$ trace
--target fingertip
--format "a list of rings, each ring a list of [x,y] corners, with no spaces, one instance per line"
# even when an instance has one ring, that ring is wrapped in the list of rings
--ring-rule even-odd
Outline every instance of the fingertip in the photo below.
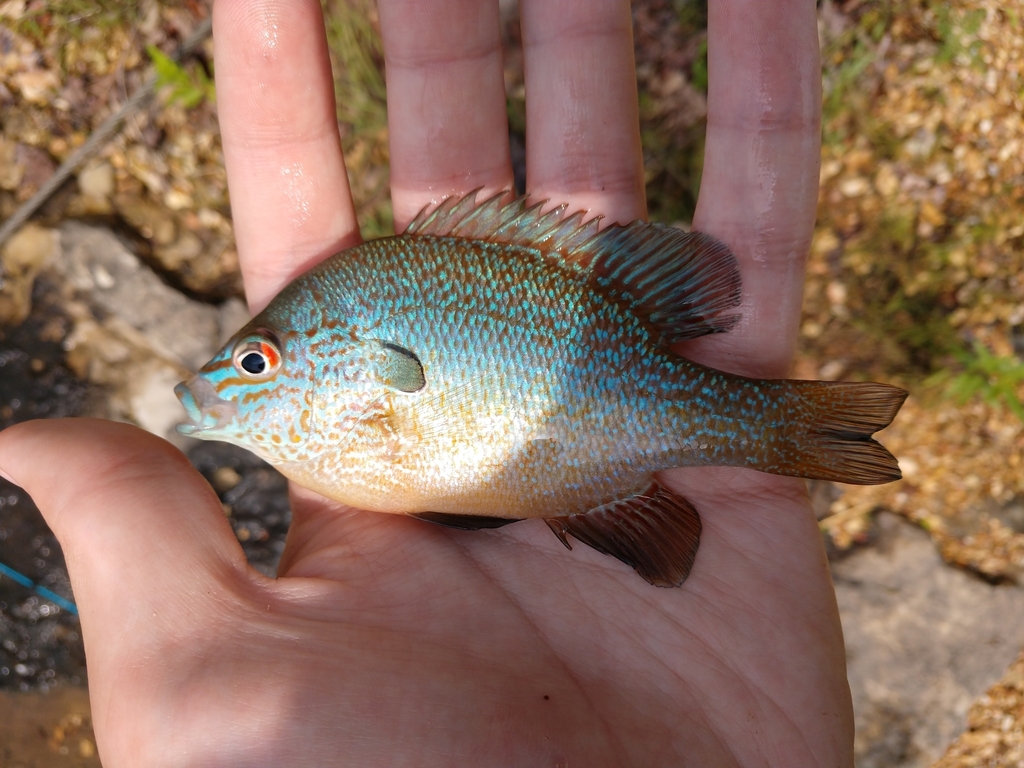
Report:
[[[217,0],[213,8],[218,107],[235,231],[247,293],[253,310],[259,310],[290,280],[324,258],[360,240],[338,129],[334,86],[322,10],[318,0]]]
[[[732,248],[741,266],[744,281],[743,320],[733,331],[715,339],[700,339],[686,350],[709,364],[749,375],[785,376],[791,363],[799,324],[803,290],[803,267],[809,247],[817,207],[820,152],[821,85],[817,19],[814,3],[784,3],[779,0],[729,0],[708,5],[708,117],[704,167],[693,227],[723,240]]]
[[[473,0],[389,0],[378,3],[386,66],[392,198],[396,231],[400,232],[422,208],[481,187],[486,192],[496,192],[513,187],[504,84],[498,3]]]

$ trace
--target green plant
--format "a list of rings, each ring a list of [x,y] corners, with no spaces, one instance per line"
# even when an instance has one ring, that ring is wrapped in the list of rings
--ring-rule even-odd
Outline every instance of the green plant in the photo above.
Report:
[[[833,67],[827,67],[824,74],[823,120],[828,122],[849,108],[848,95],[862,74],[875,58],[876,52],[873,47],[858,39],[851,49],[842,54],[842,62]],[[836,55],[835,51],[845,47],[838,42],[831,49],[831,54],[823,57],[826,61]]]
[[[977,9],[967,12],[957,13],[944,2],[934,4],[936,20],[935,31],[940,47],[935,60],[941,63],[950,63],[961,53],[966,54],[976,68],[984,65],[980,57],[981,42],[977,35],[986,13],[984,9]]]
[[[371,237],[391,234],[393,228],[388,179],[389,155],[388,151],[387,108],[382,41],[375,25],[376,14],[375,5],[371,0],[326,0],[324,6],[327,34],[332,57],[338,120],[342,127],[342,143],[348,167],[352,192],[364,236]]]
[[[1024,362],[1014,356],[999,356],[994,354],[983,345],[976,342],[971,349],[960,349],[953,354],[963,367],[963,371],[955,375],[947,370],[940,371],[929,378],[925,384],[943,385],[945,394],[961,403],[979,395],[987,402],[993,404],[1000,402],[1024,422],[1024,405],[1018,392],[1024,383]]]
[[[130,25],[135,22],[139,14],[139,3],[124,3],[117,0],[53,0],[49,2],[32,4],[13,22],[12,27],[18,34],[29,38],[41,45],[45,44],[49,35],[56,34],[58,39],[79,38],[86,28],[110,29],[123,25]]]
[[[387,127],[386,92],[383,70],[383,45],[370,17],[371,10],[368,4],[344,0],[331,0],[325,7],[328,39],[335,62],[335,88],[339,120],[352,126],[356,134],[370,134]]]
[[[691,82],[694,87],[706,94],[708,87],[708,45],[707,40],[705,37],[700,43],[698,49],[697,54],[691,65]]]
[[[192,109],[206,100],[213,101],[215,97],[214,83],[201,66],[195,65],[186,69],[154,45],[148,45],[146,51],[153,62],[157,77],[157,89],[168,89],[167,103],[179,102],[187,109]]]

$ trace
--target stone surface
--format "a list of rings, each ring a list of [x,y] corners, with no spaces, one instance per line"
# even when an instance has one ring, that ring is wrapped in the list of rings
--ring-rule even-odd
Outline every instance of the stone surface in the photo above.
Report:
[[[50,265],[51,275],[68,295],[65,305],[74,327],[65,342],[70,368],[80,377],[105,388],[106,408],[97,415],[129,420],[185,449],[192,442],[176,434],[174,427],[184,414],[173,392],[173,386],[208,361],[220,347],[223,319],[239,317],[237,306],[219,307],[190,299],[166,284],[109,230],[71,221],[60,226],[61,249]]]
[[[923,768],[940,758],[949,743],[966,727],[966,714],[972,703],[1008,669],[1024,643],[1024,590],[1010,586],[993,586],[972,575],[944,564],[926,532],[889,513],[882,513],[877,520],[878,539],[872,547],[860,549],[833,564],[833,576],[842,617],[857,726],[856,748],[858,768]]]
[[[252,318],[244,301],[237,298],[230,298],[219,306],[219,342],[222,346],[240,329]]]
[[[43,267],[54,259],[58,252],[59,237],[56,231],[29,223],[13,235],[0,251],[0,324],[14,326],[24,321],[30,312],[32,287],[36,276]]]
[[[114,170],[108,162],[90,163],[78,173],[78,184],[83,195],[104,199],[109,198],[115,190],[115,181]]]
[[[182,440],[176,433],[175,427],[183,418],[183,408],[172,390],[182,379],[178,372],[168,367],[156,366],[149,370],[140,370],[138,376],[129,383],[128,392],[128,400],[135,422],[144,429],[152,433],[166,437],[180,447],[191,445],[190,441]]]
[[[73,287],[103,311],[117,317],[142,334],[155,353],[187,368],[194,369],[207,361],[212,354],[218,337],[218,313],[215,307],[193,301],[166,285],[108,230],[68,221],[61,226],[62,242],[61,257],[56,265]]]

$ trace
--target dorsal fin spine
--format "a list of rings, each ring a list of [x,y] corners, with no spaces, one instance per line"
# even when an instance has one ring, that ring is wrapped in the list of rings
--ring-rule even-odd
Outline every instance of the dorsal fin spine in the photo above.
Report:
[[[466,238],[538,249],[564,266],[589,271],[594,285],[627,302],[631,310],[654,331],[661,344],[669,344],[703,335],[727,331],[737,322],[739,316],[722,314],[740,304],[740,281],[737,263],[727,247],[709,236],[638,221],[625,225],[614,224],[601,231],[599,217],[582,224],[586,212],[578,211],[568,215],[565,203],[543,213],[544,202],[528,205],[524,197],[505,202],[509,193],[503,191],[477,204],[477,190],[461,198],[447,198],[432,211],[422,210],[405,231],[409,235]]]

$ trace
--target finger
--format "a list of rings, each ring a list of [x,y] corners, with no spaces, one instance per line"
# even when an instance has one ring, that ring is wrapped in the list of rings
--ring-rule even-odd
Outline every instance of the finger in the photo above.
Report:
[[[358,229],[340,144],[330,63],[319,0],[217,0],[214,6],[214,35],[218,110],[231,195],[233,221],[250,308],[258,312],[283,285],[321,259],[359,240]]]
[[[646,215],[630,5],[624,0],[597,0],[585,4],[574,0],[522,0],[521,9],[527,100],[527,189],[533,198],[569,202],[572,209],[595,209],[611,221],[628,222]]]
[[[249,575],[244,556],[211,488],[172,445],[136,428],[117,423],[88,419],[31,421],[0,432],[0,471],[32,497],[64,549],[76,601],[81,613],[90,666],[121,640],[111,635],[111,628],[124,627],[143,615],[152,631],[182,633],[182,615],[195,616],[203,607],[222,602],[228,586],[240,584]]]
[[[785,376],[792,359],[800,314],[804,268],[815,218],[820,158],[821,81],[815,5],[812,0],[714,0],[709,4],[708,31],[709,94],[705,163],[693,228],[712,234],[731,246],[739,261],[743,278],[743,320],[731,333],[703,340],[686,352],[737,372],[766,376]]]
[[[498,4],[495,0],[380,0],[379,10],[386,66],[392,197],[396,231],[401,231],[426,204],[481,187],[487,192],[513,188],[513,179],[508,140]]]

